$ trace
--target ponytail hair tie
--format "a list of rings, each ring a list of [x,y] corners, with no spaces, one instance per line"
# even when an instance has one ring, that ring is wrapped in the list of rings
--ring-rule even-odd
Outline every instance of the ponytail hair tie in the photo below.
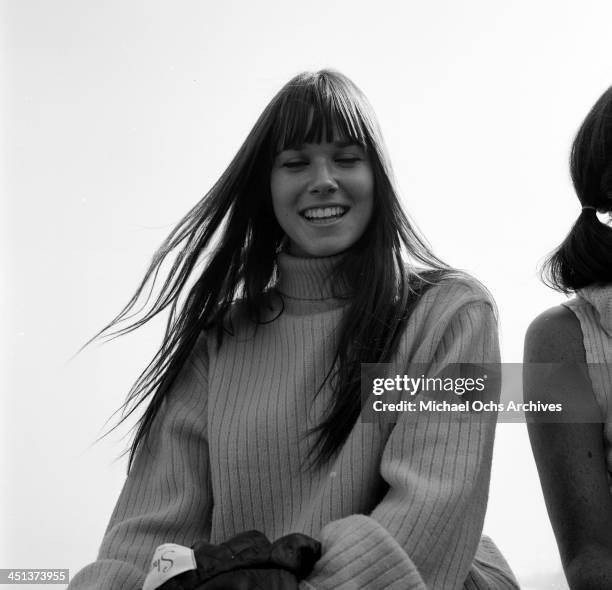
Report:
[[[591,206],[587,205],[588,206],[582,206],[582,210],[590,210],[597,211],[596,207]]]

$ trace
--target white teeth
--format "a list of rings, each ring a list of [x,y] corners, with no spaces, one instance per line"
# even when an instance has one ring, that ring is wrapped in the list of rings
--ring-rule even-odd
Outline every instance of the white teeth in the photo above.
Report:
[[[347,208],[338,206],[334,206],[335,207],[315,208],[308,209],[302,214],[308,219],[322,219],[329,218],[338,217],[344,214]]]

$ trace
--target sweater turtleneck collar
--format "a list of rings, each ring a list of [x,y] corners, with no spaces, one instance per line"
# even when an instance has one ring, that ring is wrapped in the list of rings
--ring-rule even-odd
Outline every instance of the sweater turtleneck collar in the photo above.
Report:
[[[604,286],[590,286],[578,291],[578,295],[589,303],[596,311],[598,315],[600,324],[608,336],[612,337],[612,285],[606,285]]]
[[[345,255],[341,254],[327,257],[307,258],[297,257],[285,252],[280,252],[277,257],[279,278],[276,290],[283,296],[286,304],[307,305],[310,301],[318,307],[322,306],[329,309],[336,307],[345,303],[350,296],[350,290],[348,284],[336,275],[334,271]]]

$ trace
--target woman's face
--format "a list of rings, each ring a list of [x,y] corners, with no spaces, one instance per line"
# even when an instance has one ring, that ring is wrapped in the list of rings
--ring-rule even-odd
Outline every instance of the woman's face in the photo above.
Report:
[[[348,249],[362,236],[372,215],[374,186],[373,172],[369,156],[360,145],[343,141],[336,141],[329,143],[307,143],[296,149],[287,149],[278,154],[273,164],[271,175],[271,194],[275,217],[289,238],[289,253],[297,256],[308,257],[330,256]]]

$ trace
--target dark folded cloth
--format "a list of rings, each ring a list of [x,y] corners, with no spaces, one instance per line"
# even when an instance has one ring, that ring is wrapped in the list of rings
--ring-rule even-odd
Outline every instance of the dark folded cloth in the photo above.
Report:
[[[159,587],[159,590],[294,590],[298,588],[298,581],[306,577],[312,570],[321,553],[320,543],[305,535],[297,533],[287,535],[271,543],[264,534],[258,531],[249,531],[240,534],[223,543],[217,545],[205,542],[197,543],[193,546],[197,569],[184,572],[172,578]]]
[[[295,575],[285,570],[275,569],[245,569],[243,570],[235,570],[221,574],[200,585],[196,586],[194,590],[299,590],[299,583]]]

